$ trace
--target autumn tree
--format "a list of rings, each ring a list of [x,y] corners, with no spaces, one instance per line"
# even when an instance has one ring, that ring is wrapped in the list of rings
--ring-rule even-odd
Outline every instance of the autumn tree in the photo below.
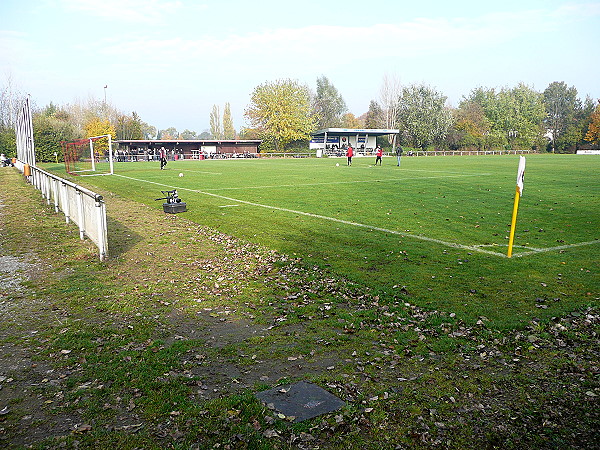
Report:
[[[342,116],[342,120],[341,124],[342,128],[346,128],[353,129],[362,128],[362,125],[359,119],[354,116],[355,115],[351,113],[347,113]]]
[[[454,122],[453,127],[456,134],[456,147],[476,148],[478,150],[484,149],[486,138],[490,130],[490,124],[484,113],[483,107],[479,104],[475,102],[467,100],[463,100],[459,105],[459,107],[453,111]]]
[[[588,126],[587,132],[585,136],[585,140],[591,143],[596,144],[600,144],[600,100],[598,100],[598,104],[595,109],[592,113],[590,118],[591,120]]]
[[[142,121],[136,112],[132,112],[131,117],[123,114],[117,114],[116,119],[115,130],[117,139],[130,140],[138,140],[144,138]]]
[[[368,111],[366,114],[365,124],[366,128],[374,129],[385,128],[384,121],[384,114],[382,109],[378,102],[374,100],[371,100]]]
[[[157,139],[162,140],[173,140],[178,138],[179,134],[178,130],[174,127],[170,127],[168,128],[163,130],[159,130],[157,133]]]
[[[317,128],[321,129],[326,128],[332,128],[341,126],[343,117],[347,110],[346,104],[342,96],[330,81],[324,76],[317,78],[316,94],[313,105],[314,112],[317,122]]]
[[[225,104],[223,115],[223,138],[227,140],[232,140],[236,138],[236,132],[234,128],[233,121],[231,113],[230,104],[225,102]]]
[[[311,97],[309,88],[294,80],[286,79],[272,82],[266,82],[256,87],[251,96],[251,102],[245,111],[245,115],[252,127],[258,129],[264,138],[268,136],[274,137],[275,151],[284,151],[286,144],[292,141],[308,139],[315,126],[315,122],[311,106]]]
[[[110,135],[112,139],[116,139],[116,134],[115,127],[106,119],[102,119],[98,117],[93,117],[84,124],[85,137],[93,137],[97,136]],[[102,155],[106,155],[108,151],[108,139],[101,139],[96,141],[94,145],[95,152]]]

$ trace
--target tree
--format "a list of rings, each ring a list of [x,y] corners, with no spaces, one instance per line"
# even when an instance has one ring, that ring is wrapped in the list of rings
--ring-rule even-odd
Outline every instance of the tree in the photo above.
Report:
[[[366,128],[377,129],[381,128],[385,128],[384,121],[384,114],[382,109],[378,102],[374,100],[371,100],[368,111],[366,115],[365,124]]]
[[[6,84],[2,88],[0,92],[0,152],[5,154],[8,157],[16,156],[16,145],[15,124],[17,116],[17,112],[25,97],[14,85],[10,74],[6,80]]]
[[[157,135],[157,131],[156,127],[150,125],[142,121],[141,120],[142,139],[153,139],[158,136]]]
[[[196,132],[195,132],[187,129],[180,133],[180,138],[186,140],[193,140],[198,139]]]
[[[569,126],[573,125],[577,113],[581,108],[581,102],[577,97],[577,89],[573,86],[569,88],[565,82],[552,82],[543,93],[543,98],[546,114],[544,122],[550,135],[552,151],[562,152],[569,142],[564,139],[566,133]]]
[[[398,128],[398,122],[400,106],[400,100],[402,93],[402,87],[400,81],[396,75],[390,75],[386,74],[383,78],[382,85],[380,89],[380,96],[382,111],[382,124],[383,128],[392,129]],[[390,144],[395,145],[396,135],[389,135],[387,138]]]
[[[51,103],[42,111],[34,114],[32,119],[35,145],[36,161],[41,162],[51,162],[57,159],[62,159],[62,141],[71,141],[80,137],[71,121],[67,113],[58,109]]]
[[[397,120],[401,138],[404,143],[415,147],[424,149],[429,146],[440,142],[444,137],[451,123],[451,112],[445,107],[446,97],[432,88],[424,85],[412,85],[403,89],[399,104],[399,108]]]
[[[170,127],[164,130],[159,130],[157,133],[157,139],[164,140],[173,140],[178,138],[179,137],[179,133],[175,127]]]
[[[234,127],[229,103],[225,103],[223,115],[223,138],[227,140],[232,140],[236,138],[236,133]]]
[[[112,140],[116,138],[116,132],[114,126],[106,119],[102,119],[98,117],[93,117],[84,125],[85,133],[85,137],[91,137],[107,135],[111,135]],[[96,142],[94,146],[95,151],[101,154],[106,154],[108,150],[108,140],[102,139]]]
[[[221,123],[220,109],[218,105],[213,105],[212,111],[210,115],[210,125],[211,133],[214,139],[223,139],[223,131]]]
[[[544,106],[542,100],[543,96],[532,88],[520,82],[517,86],[511,89],[502,89],[499,94],[498,98],[501,117],[498,123],[506,134],[509,148],[532,148],[540,146],[543,133],[542,122],[545,116]]]
[[[292,80],[286,79],[273,82],[267,82],[256,87],[251,96],[251,103],[245,111],[245,116],[253,127],[258,128],[263,135],[274,137],[275,151],[284,151],[287,143],[296,140],[308,139],[315,126],[315,119],[311,112],[311,97],[308,87]]]
[[[143,139],[144,135],[142,129],[142,122],[137,113],[133,112],[131,116],[129,116],[122,114],[118,114],[116,118],[115,130],[117,139],[130,140],[136,140]]]
[[[343,115],[341,124],[342,128],[346,128],[353,129],[361,128],[361,122],[351,113],[347,113]]]
[[[470,95],[465,101],[479,105],[485,116],[485,127],[489,127],[489,131],[484,132],[484,147],[488,149],[497,148],[530,148],[542,146],[543,134],[542,122],[545,116],[544,107],[542,101],[542,95],[521,82],[514,88],[503,88],[498,92],[494,89],[480,87],[473,90]]]
[[[482,106],[474,101],[467,100],[463,100],[457,109],[453,111],[454,121],[454,128],[457,140],[455,144],[459,147],[475,148],[480,151],[485,145],[485,140],[490,130],[490,122],[486,117]]]
[[[346,103],[341,95],[325,76],[317,77],[317,87],[313,107],[317,122],[317,128],[321,129],[326,128],[339,127],[342,123],[342,119],[347,110]]]
[[[585,136],[585,140],[591,143],[596,144],[600,144],[600,100],[598,100],[598,104],[594,110],[591,115],[591,120],[588,126],[587,132]]]

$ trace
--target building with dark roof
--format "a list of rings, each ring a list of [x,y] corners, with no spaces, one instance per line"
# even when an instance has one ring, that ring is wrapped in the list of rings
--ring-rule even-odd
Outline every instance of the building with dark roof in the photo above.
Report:
[[[165,149],[170,159],[197,159],[220,158],[251,157],[255,157],[259,154],[258,147],[262,140],[117,140],[113,143],[119,144],[116,153],[117,160],[127,158],[124,160],[149,159],[156,159],[161,148]]]

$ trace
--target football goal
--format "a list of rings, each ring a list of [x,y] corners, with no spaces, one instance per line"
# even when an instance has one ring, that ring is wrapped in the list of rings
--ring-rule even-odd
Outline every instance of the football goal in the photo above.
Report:
[[[86,176],[105,175],[114,174],[112,143],[111,135],[102,135],[67,142],[61,142],[66,172],[73,175]]]

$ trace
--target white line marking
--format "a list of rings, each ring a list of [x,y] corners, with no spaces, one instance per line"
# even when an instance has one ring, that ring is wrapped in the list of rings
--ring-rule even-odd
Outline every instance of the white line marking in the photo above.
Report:
[[[533,249],[527,252],[523,252],[512,256],[519,256],[517,257],[527,256],[535,254],[548,252],[553,251],[558,251],[570,248],[590,245],[599,244],[600,240],[596,240],[594,241],[590,241],[571,244],[567,244],[559,246],[554,247],[544,248]]]
[[[465,245],[441,240],[425,236],[412,234],[359,223],[311,213],[273,206],[232,198],[209,192],[186,188],[179,188],[175,187],[175,189],[202,194],[234,202],[274,210],[330,221],[381,232],[400,236],[439,244],[444,246],[477,252],[505,258],[507,258],[506,254],[484,249],[476,245]],[[517,254],[513,254],[513,257],[521,257],[546,252],[588,245],[599,244],[600,240],[592,241],[534,250]],[[151,181],[139,179],[118,174],[115,175],[117,176],[141,182],[145,182],[165,187],[173,188],[173,186]]]
[[[393,178],[365,180],[339,181],[331,182],[321,182],[297,184],[266,185],[258,186],[229,187],[221,188],[213,188],[205,189],[204,192],[211,191],[238,190],[261,189],[277,188],[309,186],[330,185],[365,183],[390,182],[398,181],[415,180],[428,179],[451,178],[473,177],[488,176],[491,174],[462,174],[460,175],[437,176],[425,177],[405,177]]]
[[[221,208],[233,207],[237,207],[240,205],[236,204],[231,204],[233,205],[224,205],[218,206]]]

